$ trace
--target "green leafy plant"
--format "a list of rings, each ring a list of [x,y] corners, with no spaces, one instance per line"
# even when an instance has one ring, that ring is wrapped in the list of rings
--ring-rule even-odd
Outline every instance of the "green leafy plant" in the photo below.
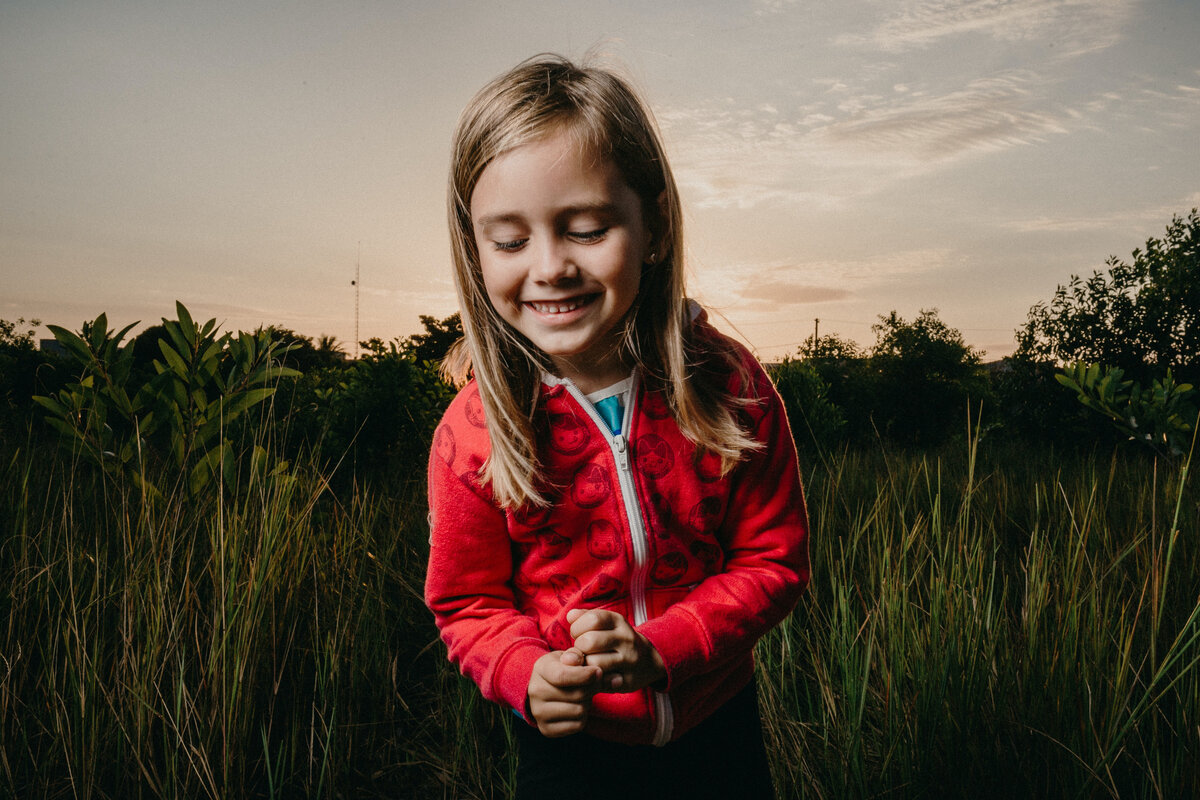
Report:
[[[988,399],[989,389],[978,351],[966,344],[961,333],[940,320],[937,309],[924,309],[910,323],[893,311],[871,327],[877,337],[869,358],[870,413],[876,427],[891,440],[905,445],[926,447],[939,445],[955,434],[971,406],[977,407]]]
[[[1066,285],[1059,285],[1052,300],[1039,302],[1030,309],[1026,324],[1017,331],[1017,355],[1039,361],[1093,362],[1120,367],[1133,377],[1144,379],[1169,367],[1184,378],[1195,381],[1200,358],[1200,213],[1194,208],[1186,217],[1175,215],[1162,238],[1150,238],[1143,248],[1133,250],[1129,261],[1110,256],[1105,272],[1096,271],[1087,279],[1074,274]]]
[[[1108,417],[1116,427],[1135,441],[1145,444],[1160,455],[1182,456],[1192,439],[1198,412],[1191,400],[1195,394],[1192,384],[1176,382],[1171,370],[1167,370],[1164,377],[1156,379],[1145,389],[1137,382],[1125,379],[1122,368],[1077,362],[1064,368],[1055,377],[1059,383],[1076,392],[1079,400],[1083,405]]]
[[[0,439],[10,432],[20,438],[24,434],[30,417],[31,399],[35,394],[45,393],[57,387],[53,381],[57,374],[52,364],[57,361],[53,354],[38,350],[34,330],[42,323],[37,319],[18,318],[15,322],[0,318]]]
[[[814,447],[819,451],[829,450],[837,445],[842,438],[846,423],[843,413],[828,397],[828,387],[815,367],[808,362],[786,358],[781,363],[771,368],[771,376],[784,403],[795,440],[801,449]]]
[[[184,472],[190,490],[197,493],[217,475],[233,490],[235,455],[230,431],[248,411],[273,396],[279,378],[300,374],[278,363],[289,347],[273,339],[268,331],[219,334],[215,318],[198,326],[182,303],[176,302],[178,320],[162,320],[166,336],[157,342],[163,360],[154,359],[155,375],[140,385],[131,379],[135,351],[121,342],[137,322],[113,332],[104,313],[75,333],[54,325],[48,327],[79,370],[78,379],[51,396],[38,396],[33,399],[49,412],[46,422],[62,434],[64,444],[109,474],[130,477],[152,495],[157,491],[145,479],[147,458],[158,456]],[[266,452],[257,446],[251,456],[251,465],[260,472],[266,469]]]
[[[153,425],[152,419],[139,419],[139,401],[129,395],[127,381],[132,363],[132,351],[121,347],[122,340],[135,323],[117,331],[109,330],[106,314],[101,313],[94,321],[84,324],[78,335],[55,325],[48,326],[68,357],[80,370],[78,378],[52,396],[35,396],[33,400],[49,411],[48,424],[64,435],[64,443],[107,471],[118,474],[137,460],[141,440],[140,427]],[[128,436],[127,424],[134,424],[134,436]]]

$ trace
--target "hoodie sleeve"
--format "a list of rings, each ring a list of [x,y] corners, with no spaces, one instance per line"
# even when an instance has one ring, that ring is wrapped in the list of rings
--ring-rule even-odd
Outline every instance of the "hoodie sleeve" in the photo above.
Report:
[[[432,613],[451,660],[478,685],[485,698],[506,704],[524,715],[527,690],[535,661],[550,650],[533,620],[516,609],[512,587],[512,550],[504,513],[492,502],[489,491],[479,485],[477,472],[488,452],[486,431],[463,418],[462,392],[437,429],[429,465],[430,553],[425,585],[425,600]]]
[[[751,454],[733,470],[733,483],[721,534],[725,558],[723,571],[704,580],[685,598],[638,628],[660,653],[667,669],[667,688],[749,653],[759,638],[789,615],[809,581],[808,522],[795,447],[781,399],[762,368],[747,352],[743,359],[751,378],[751,394],[756,402],[745,409],[745,415],[763,448]]]

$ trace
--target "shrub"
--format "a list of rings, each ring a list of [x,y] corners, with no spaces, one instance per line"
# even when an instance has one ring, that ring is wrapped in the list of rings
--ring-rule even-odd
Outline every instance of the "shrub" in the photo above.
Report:
[[[419,363],[396,343],[373,339],[363,343],[365,354],[345,367],[318,371],[291,382],[286,393],[289,407],[285,432],[294,453],[301,446],[318,453],[326,464],[342,464],[334,480],[423,480],[434,428],[453,395],[453,389],[438,376],[435,363]]]
[[[828,399],[828,388],[814,366],[804,361],[787,359],[771,368],[771,376],[784,403],[794,438],[799,449],[812,451],[817,453],[837,447],[841,443],[846,423],[841,411]]]
[[[105,313],[83,326],[78,334],[57,326],[49,326],[77,371],[77,379],[53,395],[33,398],[48,411],[47,422],[62,434],[65,446],[109,475],[124,476],[141,484],[144,490],[154,495],[158,489],[144,480],[154,459],[168,462],[181,471],[192,492],[201,488],[217,475],[231,490],[236,484],[233,434],[245,412],[272,396],[279,378],[299,374],[277,363],[284,350],[266,334],[218,335],[214,319],[198,327],[182,303],[177,303],[178,320],[162,322],[167,337],[157,339],[162,360],[154,360],[155,377],[140,383],[134,374],[134,347],[122,347],[122,340],[136,322],[119,331],[110,331]],[[261,447],[252,454],[259,469],[265,466]]]

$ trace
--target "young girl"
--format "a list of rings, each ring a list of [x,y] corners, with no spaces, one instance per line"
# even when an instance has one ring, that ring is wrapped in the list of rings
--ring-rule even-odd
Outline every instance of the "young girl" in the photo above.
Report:
[[[483,88],[465,110],[455,133],[449,194],[449,217],[464,339],[447,361],[448,374],[466,383],[437,429],[429,469],[431,551],[425,592],[452,660],[493,700],[509,706],[528,723],[518,725],[518,797],[707,797],[772,797],[754,691],[752,651],[755,641],[790,612],[808,580],[807,522],[795,451],[781,401],[759,364],[745,349],[716,331],[685,295],[681,211],[674,181],[649,114],[624,82],[604,69],[578,67],[558,57],[538,57],[520,65]]]

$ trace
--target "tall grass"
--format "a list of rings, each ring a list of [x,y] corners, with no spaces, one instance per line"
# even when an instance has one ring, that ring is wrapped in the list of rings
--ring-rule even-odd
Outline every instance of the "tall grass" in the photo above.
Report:
[[[844,453],[812,471],[808,486],[812,518],[813,584],[794,616],[759,645],[760,684],[777,782],[786,797],[1192,797],[1200,793],[1200,568],[1197,558],[1197,493],[1185,486],[1187,469],[1120,457],[1056,458],[999,447],[987,452],[972,445],[936,460],[887,454]]]
[[[445,698],[463,693],[441,654],[429,646],[437,638],[419,597],[426,535],[420,471],[394,483],[386,496],[356,488],[336,498],[319,472],[309,467],[269,471],[251,457],[238,478],[236,495],[214,483],[199,495],[168,475],[153,476],[162,496],[146,499],[132,481],[115,480],[53,448],[15,451],[0,468],[0,575],[5,625],[0,634],[0,796],[111,798],[214,797],[461,796],[445,787],[488,769],[490,761],[457,756],[457,740],[490,729],[485,717],[463,710],[464,723],[446,727]]]
[[[59,451],[28,442],[0,461],[0,604],[0,796],[28,798],[322,797],[507,798],[514,765],[509,740],[512,716],[489,704],[450,667],[420,597],[427,538],[420,463],[404,474],[333,492],[328,469],[304,461],[269,470],[253,445],[271,450],[261,433],[245,449],[234,492],[215,481],[198,494],[168,473],[151,476],[162,497],[145,499],[135,481],[103,474]],[[813,581],[797,612],[758,646],[760,691],[773,767],[782,797],[1180,797],[1200,794],[1200,504],[1183,468],[1125,456],[1065,456],[983,442],[933,456],[845,451],[805,469],[812,520]]]

